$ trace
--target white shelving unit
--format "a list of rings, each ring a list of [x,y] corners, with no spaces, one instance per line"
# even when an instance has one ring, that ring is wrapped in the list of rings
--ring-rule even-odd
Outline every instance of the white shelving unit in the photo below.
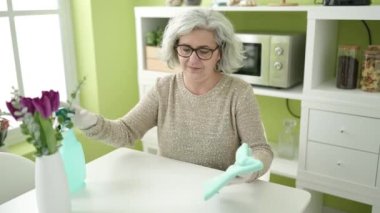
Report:
[[[327,193],[373,205],[372,212],[380,213],[380,133],[372,128],[374,124],[378,130],[380,126],[380,94],[364,92],[358,89],[354,90],[342,90],[335,87],[335,78],[332,73],[335,69],[339,21],[356,20],[371,20],[380,21],[380,6],[343,6],[335,7],[313,6],[298,6],[280,7],[259,6],[255,7],[215,7],[211,9],[223,12],[239,12],[244,13],[267,12],[307,12],[307,30],[304,77],[303,84],[287,90],[283,90],[261,87],[253,87],[255,94],[265,96],[294,99],[302,101],[299,151],[297,160],[290,160],[275,158],[270,172],[296,179],[297,186],[317,193]],[[168,74],[145,69],[144,52],[144,34],[158,26],[165,26],[170,17],[193,7],[135,7],[137,44],[139,89],[141,97],[154,83],[156,78]],[[154,130],[146,135],[147,142],[146,151],[153,152],[157,149]],[[321,203],[320,196],[315,196],[313,203]],[[314,212],[320,212],[322,207],[315,204]],[[365,149],[366,145],[378,148],[370,150]],[[328,134],[328,136],[319,138],[315,136]]]
[[[342,6],[340,7],[316,7],[308,11],[305,67],[301,119],[299,158],[297,177],[297,187],[309,189],[338,196],[372,205],[372,212],[380,213],[380,135],[379,131],[374,129],[380,127],[380,94],[365,92],[359,89],[351,90],[336,89],[334,71],[337,58],[336,53],[339,22],[357,20],[373,20],[380,21],[380,6],[362,6],[358,7]],[[314,196],[313,203],[320,203],[321,196]]]

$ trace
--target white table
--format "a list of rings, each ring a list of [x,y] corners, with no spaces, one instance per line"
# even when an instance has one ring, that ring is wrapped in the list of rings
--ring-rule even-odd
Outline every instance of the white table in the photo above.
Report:
[[[252,183],[233,184],[225,187],[216,195],[207,201],[203,201],[203,184],[208,180],[223,172],[221,171],[187,163],[124,148],[120,148],[87,164],[87,171],[86,188],[72,195],[72,212],[127,212],[131,213],[144,212],[211,213],[243,213],[247,212],[264,213],[288,213],[296,213],[304,210],[310,199],[310,194],[304,190],[288,187],[273,183],[258,180]],[[0,212],[9,213],[26,212],[30,213],[37,212],[34,189],[0,206]]]

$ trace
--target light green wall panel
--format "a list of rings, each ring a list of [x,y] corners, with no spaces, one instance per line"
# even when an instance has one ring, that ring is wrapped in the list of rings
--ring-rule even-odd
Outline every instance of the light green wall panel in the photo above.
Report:
[[[81,105],[93,111],[98,111],[98,87],[96,71],[96,64],[94,39],[92,13],[91,4],[91,0],[83,0],[79,1],[73,1],[71,2],[73,26],[76,51],[76,60],[78,75],[77,73],[78,79],[82,79],[85,75],[87,79],[81,90],[80,97]],[[92,94],[91,96],[86,94]]]
[[[306,32],[306,12],[291,12],[293,13],[285,12],[259,12],[255,13],[241,12],[225,12],[226,16],[230,19],[234,26],[236,32]]]
[[[83,87],[80,95],[82,107],[111,119],[120,117],[130,110],[138,102],[137,77],[137,66],[136,57],[134,15],[133,11],[134,5],[133,1],[110,0],[106,1],[99,0],[95,1],[85,0],[79,1],[72,1],[72,11],[76,49],[78,77],[80,79],[86,75],[87,80]],[[84,136],[78,133],[84,148],[86,157],[86,161],[90,161],[114,149],[102,143],[91,140]]]
[[[116,118],[122,116],[132,108],[136,104],[138,99],[137,84],[137,74],[135,37],[134,28],[135,30],[133,8],[134,6],[133,1],[110,0],[106,1],[100,0],[92,1],[92,11],[95,53],[97,80],[99,99],[99,111],[103,115],[109,118]]]

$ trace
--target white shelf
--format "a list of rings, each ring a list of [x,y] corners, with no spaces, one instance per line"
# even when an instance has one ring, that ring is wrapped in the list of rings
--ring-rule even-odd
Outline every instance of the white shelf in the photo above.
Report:
[[[308,19],[329,20],[379,20],[380,18],[380,6],[376,5],[378,6],[370,5],[372,6],[343,6],[319,7],[315,7],[309,10],[308,13]]]
[[[275,156],[272,163],[271,169],[271,173],[279,175],[286,177],[292,178],[296,179],[297,175],[298,161],[294,159],[295,160],[291,160],[280,158],[276,156]]]
[[[259,95],[273,97],[281,98],[285,98],[297,100],[302,100],[303,98],[302,92],[303,88],[303,86],[301,85],[297,85],[297,86],[287,89],[271,88],[267,87],[263,87],[253,86],[253,88],[255,95]]]
[[[337,7],[333,6],[315,6],[311,5],[312,6],[249,6],[226,6],[204,7],[201,8],[209,8],[217,11],[226,12],[308,12],[308,19],[343,20],[380,20],[380,5],[362,6],[341,6]],[[156,18],[168,18],[172,17],[176,14],[194,8],[189,6],[183,7],[177,7],[158,6],[154,7],[135,7],[135,13],[137,17]]]
[[[354,105],[361,106],[366,106],[371,108],[375,108],[380,109],[380,93],[376,92],[369,92],[363,91],[359,89],[340,89],[335,86],[336,79],[333,79],[328,81],[324,82],[311,90],[310,93],[305,94],[305,99],[322,99],[332,100],[336,102],[340,102],[344,104]]]
[[[309,10],[319,6],[285,6],[287,7],[281,6],[215,6],[211,8],[214,10],[220,11],[243,12],[261,12],[259,11],[265,12],[269,12],[273,11],[280,12],[287,12],[291,11],[292,12],[306,12]]]
[[[282,176],[296,179],[297,175],[298,167],[298,147],[296,150],[296,156],[292,159],[287,159],[279,157],[278,153],[277,151],[278,147],[277,143],[274,143],[269,141],[268,143],[269,143],[271,147],[274,154],[274,156],[270,170],[271,174],[274,174]]]
[[[302,83],[301,85],[297,85],[291,88],[287,89],[276,88],[266,87],[256,86],[252,86],[254,91],[255,95],[259,95],[272,97],[285,98],[297,100],[302,100],[302,92],[303,88]],[[164,72],[148,70],[143,70],[141,74],[141,77],[145,79],[154,79],[168,75],[173,74],[173,72]]]

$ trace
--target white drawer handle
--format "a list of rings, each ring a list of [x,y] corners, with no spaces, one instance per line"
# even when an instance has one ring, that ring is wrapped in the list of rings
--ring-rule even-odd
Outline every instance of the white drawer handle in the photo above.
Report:
[[[342,166],[343,163],[340,161],[339,161],[335,164],[338,166]]]
[[[341,131],[339,132],[343,134],[345,132],[344,128],[342,128],[338,131]]]

